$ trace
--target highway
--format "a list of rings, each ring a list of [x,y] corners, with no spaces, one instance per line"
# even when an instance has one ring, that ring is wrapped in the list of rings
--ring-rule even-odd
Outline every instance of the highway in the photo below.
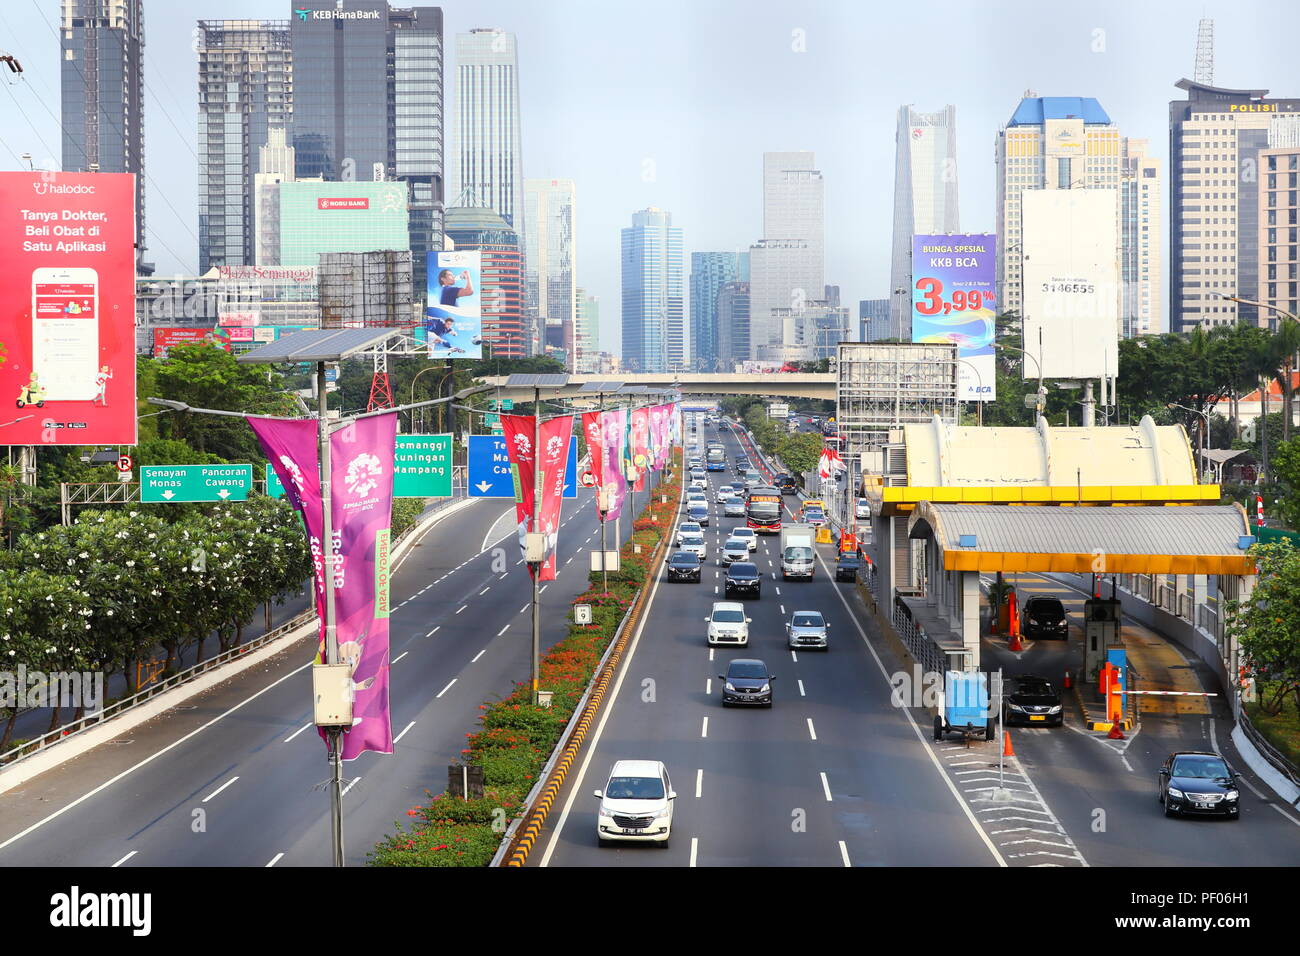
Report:
[[[151,722],[0,797],[0,866],[204,866],[328,865],[330,861],[329,800],[326,790],[315,788],[329,776],[324,744],[310,725],[310,639]],[[529,580],[514,536],[513,502],[483,499],[436,523],[404,558],[393,576],[391,629],[393,756],[365,754],[343,766],[349,782],[343,804],[347,863],[355,866],[411,807],[445,788],[447,765],[459,758],[465,735],[477,729],[478,703],[509,692],[512,682],[528,677],[531,625]],[[564,502],[558,575],[542,592],[544,647],[564,638],[569,603],[587,584],[587,550],[599,546],[598,524],[588,491]]]

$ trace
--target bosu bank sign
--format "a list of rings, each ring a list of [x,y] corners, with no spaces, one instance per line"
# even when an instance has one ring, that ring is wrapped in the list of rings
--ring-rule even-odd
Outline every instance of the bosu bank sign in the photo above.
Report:
[[[0,287],[0,401],[14,402],[11,424],[0,425],[0,444],[135,444],[136,438],[134,316],[134,176],[130,174],[37,172],[0,172],[0,265],[7,280]]]

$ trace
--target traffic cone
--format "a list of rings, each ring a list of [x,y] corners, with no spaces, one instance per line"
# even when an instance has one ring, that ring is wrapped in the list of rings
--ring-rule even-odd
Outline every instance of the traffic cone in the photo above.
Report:
[[[1121,720],[1116,720],[1111,722],[1111,728],[1107,736],[1108,739],[1117,740],[1122,740],[1127,739],[1121,729]]]
[[[1010,731],[1004,727],[1003,732],[1004,745],[1003,750],[1003,756],[1011,757],[1015,755]]]
[[[1024,650],[1019,629],[1013,621],[1009,646],[1009,650],[1013,652],[1020,652]]]
[[[1072,689],[1072,678],[1068,669],[1064,672],[1063,687],[1065,689]]]

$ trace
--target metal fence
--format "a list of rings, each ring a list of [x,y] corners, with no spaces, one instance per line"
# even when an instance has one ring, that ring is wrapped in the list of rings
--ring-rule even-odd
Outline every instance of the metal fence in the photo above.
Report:
[[[921,664],[924,671],[943,675],[948,668],[947,657],[939,647],[903,609],[896,602],[892,611],[892,622],[896,632],[914,659]]]

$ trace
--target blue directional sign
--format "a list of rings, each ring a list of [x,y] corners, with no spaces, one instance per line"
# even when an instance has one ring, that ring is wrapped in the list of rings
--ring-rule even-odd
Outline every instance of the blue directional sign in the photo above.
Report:
[[[492,435],[472,435],[469,440],[468,477],[468,495],[474,498],[508,498],[513,500],[515,495],[506,443],[503,437]],[[571,437],[566,473],[563,498],[576,498],[577,439]]]

